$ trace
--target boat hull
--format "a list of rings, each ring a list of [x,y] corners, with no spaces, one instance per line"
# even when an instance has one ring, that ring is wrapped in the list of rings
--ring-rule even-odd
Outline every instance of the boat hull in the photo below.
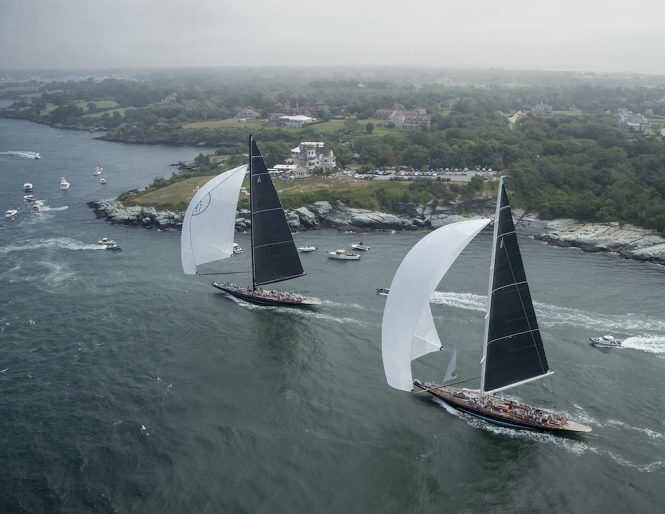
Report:
[[[229,284],[224,284],[216,282],[212,282],[212,286],[234,297],[256,305],[269,306],[306,307],[311,307],[322,304],[318,299],[305,297],[294,293],[284,293],[275,295],[271,295],[262,290],[253,291],[248,289],[235,287]]]
[[[425,392],[458,410],[496,425],[522,430],[541,431],[565,433],[582,433],[591,432],[591,428],[551,412],[530,406],[521,402],[506,400],[492,394],[485,394],[482,400],[479,392],[447,386],[432,384],[427,384],[414,380],[415,392]]]

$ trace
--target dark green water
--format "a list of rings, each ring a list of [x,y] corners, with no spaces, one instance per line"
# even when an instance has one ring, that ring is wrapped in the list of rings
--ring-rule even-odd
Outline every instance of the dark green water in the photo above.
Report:
[[[235,302],[216,292],[204,277],[185,277],[180,270],[179,234],[108,225],[95,218],[84,202],[147,184],[157,175],[170,176],[169,163],[194,157],[201,150],[123,145],[96,141],[88,133],[62,132],[30,123],[0,120],[0,151],[25,150],[41,152],[40,161],[0,154],[0,210],[21,206],[16,221],[0,220],[0,460],[0,512],[281,512],[296,513],[565,512],[660,512],[665,498],[665,404],[663,397],[665,355],[664,268],[622,260],[612,255],[587,255],[574,250],[548,247],[525,236],[521,244],[553,377],[515,390],[523,399],[560,411],[594,428],[589,436],[569,438],[499,429],[460,416],[429,400],[390,389],[385,382],[380,356],[380,327],[384,298],[375,295],[375,287],[387,287],[401,259],[423,233],[353,235],[329,231],[296,234],[296,243],[314,243],[320,250],[302,257],[308,276],[283,285],[324,300],[316,311],[261,308]],[[432,308],[444,343],[458,343],[458,372],[465,377],[478,376],[489,261],[489,237],[482,233],[466,250],[434,295]],[[329,262],[324,253],[362,238],[373,249],[358,262]],[[588,338],[606,333],[627,339],[623,350],[601,351],[588,345]],[[41,215],[31,216],[22,200],[22,182],[35,183],[35,195],[45,201]],[[434,380],[442,376],[444,363],[436,356],[415,365],[415,376]],[[97,249],[94,243],[104,235],[122,243],[121,254]],[[104,166],[108,184],[104,190],[91,172],[97,164]],[[233,269],[247,269],[247,251],[229,264]],[[57,190],[61,174],[73,184],[67,193]],[[237,235],[240,246],[248,247],[247,235]]]

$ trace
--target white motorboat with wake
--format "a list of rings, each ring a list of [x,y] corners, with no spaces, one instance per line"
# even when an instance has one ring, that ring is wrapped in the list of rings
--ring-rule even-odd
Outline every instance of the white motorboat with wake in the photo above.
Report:
[[[18,212],[18,210],[16,209],[10,209],[5,211],[5,217],[9,219],[13,218]]]
[[[68,190],[70,186],[70,184],[66,179],[64,176],[60,178],[61,179],[59,187],[60,190]]]
[[[103,246],[110,246],[118,244],[113,240],[110,239],[106,237],[104,237],[98,241],[97,244]]]
[[[371,248],[364,243],[365,242],[360,241],[360,242],[352,244],[351,247],[356,250],[363,251],[369,251],[370,249]]]
[[[617,339],[611,335],[605,335],[601,337],[590,338],[591,344],[596,347],[609,348],[622,347],[622,340]]]

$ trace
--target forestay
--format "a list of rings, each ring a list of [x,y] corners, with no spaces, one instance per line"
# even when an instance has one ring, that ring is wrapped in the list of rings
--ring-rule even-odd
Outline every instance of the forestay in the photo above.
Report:
[[[248,165],[243,165],[218,175],[209,181],[197,191],[189,205],[184,216],[181,237],[181,258],[184,274],[197,274],[197,266],[227,258],[232,254],[233,248],[236,213],[239,194]]]
[[[426,354],[441,349],[441,343],[435,327],[429,303],[430,297],[454,261],[474,237],[489,223],[488,218],[464,221],[444,226],[429,234],[418,242],[406,256],[400,265],[392,281],[384,310],[382,325],[382,353],[384,368],[388,384],[397,389],[408,391],[412,389],[411,361]]]

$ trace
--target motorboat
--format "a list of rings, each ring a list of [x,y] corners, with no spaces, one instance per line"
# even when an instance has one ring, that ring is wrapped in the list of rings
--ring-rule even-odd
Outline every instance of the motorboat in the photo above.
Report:
[[[32,208],[32,213],[35,214],[39,213],[40,212],[40,208],[39,206],[35,204]]]
[[[5,217],[9,219],[13,218],[18,212],[18,210],[16,209],[10,209],[5,211]]]
[[[24,191],[24,192],[28,193],[32,191],[33,187],[33,184],[31,183],[24,183],[23,187]]]
[[[30,194],[28,195],[24,195],[24,200],[27,202],[33,203],[37,201],[37,199],[34,195]]]
[[[103,169],[103,167],[98,166],[94,169],[96,170],[92,173],[95,175],[100,175],[102,173]]]
[[[108,238],[104,237],[97,242],[98,245],[106,246],[117,245],[117,244],[115,241]]]
[[[339,249],[335,251],[328,252],[328,258],[332,259],[341,260],[360,260],[360,255],[353,253],[349,252],[345,249]]]
[[[381,287],[376,289],[376,293],[379,295],[386,296],[389,294],[390,289]]]
[[[66,180],[65,176],[61,177],[60,185],[59,186],[60,190],[65,190],[69,189],[70,185],[70,183]]]
[[[103,185],[107,184],[107,182],[105,178],[100,178],[99,182]]]
[[[352,244],[351,247],[356,250],[363,251],[369,251],[370,249],[370,247],[365,244],[363,243],[365,242],[360,241],[360,242]]]
[[[617,339],[611,335],[605,335],[601,337],[590,338],[591,343],[593,346],[606,348],[621,347],[622,345],[622,340]]]
[[[307,244],[305,246],[299,247],[298,248],[299,251],[303,253],[313,252],[314,251],[318,249],[316,248],[318,247]]]
[[[234,242],[233,244],[232,253],[237,255],[238,254],[242,253],[243,250],[242,249],[239,244]]]

